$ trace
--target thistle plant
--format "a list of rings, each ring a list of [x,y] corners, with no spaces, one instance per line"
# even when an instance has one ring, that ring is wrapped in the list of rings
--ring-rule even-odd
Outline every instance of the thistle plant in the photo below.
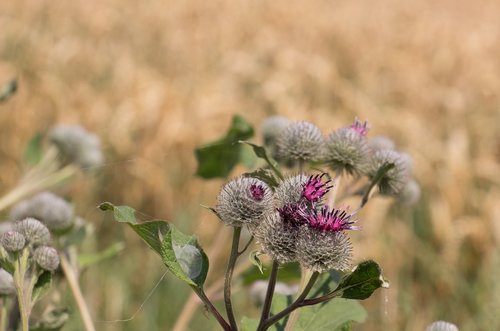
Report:
[[[67,318],[67,314],[61,313],[61,309],[46,310],[48,315],[30,319],[32,309],[53,282],[53,291],[59,291],[63,288],[58,285],[66,281],[75,300],[86,331],[96,330],[78,282],[79,271],[90,264],[82,265],[80,258],[79,246],[92,230],[92,226],[76,215],[72,204],[62,197],[46,190],[66,182],[81,170],[87,174],[104,163],[99,139],[93,134],[78,126],[56,125],[47,135],[47,140],[41,135],[36,135],[29,144],[25,155],[26,171],[18,185],[0,199],[0,211],[12,206],[9,213],[9,220],[0,224],[0,291],[2,312],[0,316],[0,331],[17,328],[18,323],[23,331],[31,327],[37,329],[61,328]],[[106,257],[112,257],[122,249],[121,244],[117,244],[101,253],[90,255],[90,261],[99,261]],[[16,300],[19,306],[17,315],[15,307]]]
[[[231,246],[221,289],[225,313],[218,310],[207,293],[214,295],[211,286],[205,291],[205,281],[208,271],[208,258],[194,236],[183,234],[171,224],[161,220],[139,222],[133,207],[117,206],[109,202],[102,203],[99,209],[112,211],[115,219],[130,226],[162,260],[171,272],[190,286],[223,330],[267,330],[280,323],[279,329],[292,330],[303,323],[300,312],[304,310],[317,314],[321,304],[331,301],[333,305],[348,305],[352,310],[363,309],[352,300],[365,300],[379,287],[388,287],[388,282],[382,277],[380,265],[371,260],[355,263],[353,256],[354,247],[350,240],[367,220],[361,219],[360,212],[376,193],[400,197],[403,193],[417,197],[407,192],[416,192],[408,156],[395,150],[394,145],[389,139],[372,141],[368,138],[369,124],[356,119],[353,124],[336,129],[325,136],[317,126],[308,122],[293,122],[281,117],[270,118],[262,125],[264,147],[245,141],[253,135],[253,128],[237,115],[226,136],[195,151],[198,162],[197,174],[204,178],[227,177],[238,162],[243,148],[250,148],[261,161],[260,167],[229,180],[221,188],[216,198],[214,207],[206,207],[216,215],[222,225],[232,230]],[[254,249],[248,254],[256,269],[268,271],[266,292],[261,302],[259,319],[241,318],[233,302],[232,286],[234,277],[239,277],[246,264],[238,260],[250,247]],[[299,291],[295,296],[275,294],[281,270],[295,264],[301,270]],[[338,330],[348,328],[356,318],[330,315],[335,324],[308,326],[316,330]],[[181,330],[186,327],[193,310],[190,298],[173,330]],[[359,202],[353,207],[340,203],[344,198],[358,196]],[[282,166],[293,167],[285,173]],[[347,301],[340,301],[335,298],[352,299]],[[243,241],[242,232],[248,238]]]

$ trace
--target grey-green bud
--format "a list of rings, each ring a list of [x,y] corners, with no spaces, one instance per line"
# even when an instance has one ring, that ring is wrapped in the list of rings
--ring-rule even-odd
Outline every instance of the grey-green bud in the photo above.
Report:
[[[285,128],[281,132],[277,140],[277,149],[276,154],[279,159],[285,160],[314,161],[321,159],[324,149],[324,142],[322,134],[319,128],[313,124],[308,122],[303,121],[301,122],[291,123]]]
[[[272,207],[272,192],[268,185],[259,179],[248,177],[240,177],[225,184],[218,196],[217,200],[217,204],[215,209],[224,223],[234,226],[240,226],[247,225],[251,227],[257,226],[263,214]]]
[[[74,213],[72,205],[62,198],[50,192],[42,192],[27,200],[22,201],[15,206],[12,210],[10,216],[11,220],[17,220],[29,217],[37,219],[44,223],[51,231],[60,232],[67,230],[72,226],[74,218]]]
[[[408,154],[398,152],[393,150],[386,149],[376,151],[371,157],[367,169],[368,176],[372,179],[376,176],[381,167],[387,164],[394,164],[394,167],[387,171],[378,183],[379,189],[381,194],[392,195],[396,195],[400,193],[411,177],[411,160]]]
[[[329,165],[335,172],[343,172],[351,174],[358,174],[363,173],[366,166],[369,154],[365,136],[349,126],[348,127],[340,128],[331,133],[325,140],[325,152],[323,156],[323,161]]]
[[[0,244],[9,252],[15,253],[23,249],[26,243],[25,237],[20,233],[16,231],[11,230],[4,233],[0,236]]]
[[[44,224],[37,220],[33,218],[26,218],[26,219],[19,221],[14,224],[14,230],[22,234],[27,241],[28,242],[33,245],[44,245],[49,242],[51,237],[48,228]]]
[[[334,269],[337,270],[347,270],[351,267],[352,251],[352,247],[348,237],[344,232],[329,232],[309,227],[306,225],[301,227],[300,234],[297,241],[297,259],[302,266],[313,271],[323,272]]]
[[[426,328],[426,331],[459,331],[458,327],[455,325],[449,322],[443,321],[436,321],[432,323]]]
[[[41,246],[35,249],[34,258],[37,264],[42,268],[49,271],[54,271],[58,268],[59,264],[59,256],[57,251],[55,248],[47,246]]]

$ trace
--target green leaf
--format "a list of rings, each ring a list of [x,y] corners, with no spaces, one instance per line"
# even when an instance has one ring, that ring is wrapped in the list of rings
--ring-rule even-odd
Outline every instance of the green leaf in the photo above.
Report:
[[[111,210],[113,211],[114,216],[115,220],[119,222],[123,222],[131,224],[137,224],[138,222],[135,216],[135,209],[132,208],[128,206],[115,206],[109,202],[104,202],[99,205],[98,208],[104,211]]]
[[[208,258],[194,236],[188,236],[177,230],[175,227],[171,226],[162,243],[161,251],[161,255],[164,263],[173,274],[188,284],[195,287],[202,288],[208,272],[209,263]]]
[[[0,268],[2,268],[4,269],[11,274],[13,274],[15,269],[14,265],[11,261],[10,255],[0,244]]]
[[[195,154],[198,164],[196,175],[206,179],[220,177],[224,178],[227,177],[236,164],[241,161],[241,147],[237,141],[248,139],[253,136],[254,131],[250,124],[245,121],[241,116],[235,115],[232,120],[232,124],[224,137],[216,141],[195,149]]]
[[[101,262],[106,259],[110,259],[118,255],[126,247],[122,242],[118,242],[113,244],[104,250],[96,253],[90,254],[79,254],[78,259],[80,267],[84,268]]]
[[[282,282],[294,282],[300,280],[301,274],[300,266],[296,263],[287,263],[280,266],[279,273],[279,280]],[[258,280],[266,280],[269,278],[271,267],[270,265],[264,265],[262,274],[257,268],[251,267],[246,271],[242,275],[243,284],[247,286],[253,283]]]
[[[14,95],[17,90],[17,80],[13,79],[15,80],[12,80],[3,86],[0,90],[0,103],[5,102],[12,96]]]
[[[337,298],[323,304],[301,308],[299,318],[295,326],[294,330],[299,331],[313,330],[318,331],[341,330],[345,330],[345,325],[351,321],[361,323],[366,320],[367,314],[364,308],[356,301]]]
[[[259,251],[252,251],[249,256],[249,258],[252,264],[256,266],[259,270],[262,275],[264,273],[263,268],[263,266],[261,260],[260,261],[259,257],[262,253]]]
[[[281,173],[278,169],[277,167],[277,163],[271,160],[268,156],[265,148],[261,146],[248,142],[244,141],[240,141],[240,143],[250,145],[253,149],[253,150],[257,157],[264,159],[278,178],[283,179],[283,177]]]
[[[170,226],[168,223],[162,220],[154,220],[141,223],[137,223],[135,216],[135,211],[133,208],[126,206],[115,206],[109,202],[105,202],[98,206],[103,211],[112,210],[116,221],[123,223],[127,223],[146,243],[148,246],[161,256],[163,237],[169,232]]]
[[[387,163],[380,167],[371,180],[371,181],[361,200],[361,207],[363,207],[368,201],[370,197],[371,193],[377,184],[379,184],[384,177],[387,173],[390,170],[395,167],[394,163],[387,162]]]
[[[47,271],[44,271],[38,278],[33,290],[32,295],[32,301],[35,302],[39,300],[49,289],[51,285],[52,281],[52,276],[51,272]]]
[[[361,263],[350,273],[343,277],[340,282],[335,291],[342,291],[341,298],[362,300],[368,298],[377,289],[381,287],[389,287],[388,283],[382,278],[380,266],[376,262],[369,260]]]
[[[37,164],[41,159],[43,155],[43,151],[42,146],[43,137],[41,133],[37,133],[29,141],[24,154],[24,160],[27,165],[32,166]]]
[[[275,177],[270,170],[261,168],[249,173],[244,173],[243,176],[248,177],[256,178],[263,181],[264,182],[274,191],[275,188],[279,186],[278,180]]]

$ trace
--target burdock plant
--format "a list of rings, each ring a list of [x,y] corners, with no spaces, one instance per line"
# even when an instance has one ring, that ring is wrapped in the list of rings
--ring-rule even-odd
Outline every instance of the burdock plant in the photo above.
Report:
[[[208,271],[208,258],[195,237],[181,233],[173,225],[161,220],[141,222],[136,218],[135,210],[127,206],[117,206],[108,202],[102,203],[99,209],[112,211],[115,219],[130,226],[162,260],[171,272],[191,287],[223,330],[267,330],[279,323],[278,329],[292,330],[296,327],[313,330],[349,330],[352,322],[361,320],[355,317],[336,315],[326,307],[342,308],[352,311],[363,309],[353,301],[367,299],[377,288],[389,286],[382,276],[380,266],[372,260],[355,263],[353,256],[354,247],[350,240],[362,226],[363,220],[358,220],[359,212],[376,193],[398,196],[411,178],[408,158],[395,151],[392,144],[371,144],[368,135],[368,123],[355,120],[353,124],[336,129],[325,137],[317,126],[308,122],[294,122],[278,117],[263,124],[265,147],[245,141],[254,135],[253,128],[239,116],[235,116],[231,127],[225,136],[215,142],[195,149],[198,165],[197,175],[204,178],[227,177],[240,158],[244,148],[250,148],[261,161],[260,167],[235,177],[222,186],[213,208],[207,206],[219,219],[223,225],[232,228],[231,247],[221,290],[224,303],[225,314],[214,305],[214,296],[219,288],[216,282],[205,291],[205,281]],[[248,255],[258,269],[268,271],[267,288],[260,310],[260,317],[256,319],[238,316],[232,300],[232,280],[246,270],[245,263],[237,261],[251,247],[255,247]],[[296,297],[285,297],[275,293],[280,271],[294,265],[300,268],[300,287]],[[186,328],[195,304],[189,299],[173,329],[180,330]],[[353,208],[339,202],[346,197],[358,197],[359,201]],[[328,316],[301,318],[300,311]],[[283,173],[279,164],[296,167],[289,173]],[[342,188],[340,180],[343,176],[346,180]],[[332,305],[324,306],[330,300]]]

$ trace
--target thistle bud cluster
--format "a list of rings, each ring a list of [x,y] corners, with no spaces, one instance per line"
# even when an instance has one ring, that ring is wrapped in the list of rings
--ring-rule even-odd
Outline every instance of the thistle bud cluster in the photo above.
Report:
[[[24,254],[29,255],[29,260],[34,261],[44,270],[55,271],[59,265],[59,256],[57,252],[54,248],[47,246],[51,238],[50,232],[46,225],[34,218],[24,218],[26,219],[14,222],[12,229],[5,232],[0,235],[1,254],[3,258],[13,263]]]
[[[353,225],[355,221],[351,220],[352,216],[342,209],[331,209],[323,205],[323,199],[332,187],[330,179],[326,179],[326,174],[309,176],[301,175],[286,177],[276,189],[274,197],[274,204],[276,208],[264,217],[261,223],[255,232],[255,237],[261,245],[264,252],[280,263],[293,262],[299,262],[302,266],[311,270],[321,272],[333,269],[344,270],[349,269],[352,252],[352,248],[345,230],[354,230],[358,228]]]
[[[332,187],[331,181],[326,174],[308,176],[302,175],[289,176],[283,179],[273,192],[268,185],[258,179],[246,177],[241,177],[231,181],[223,187],[218,197],[217,205],[215,209],[222,221],[229,225],[236,226],[247,225],[261,245],[264,252],[280,263],[294,262],[298,261],[301,265],[314,271],[324,271],[332,269],[344,270],[350,267],[351,253],[351,246],[345,230],[357,230],[351,215],[345,209],[330,209],[323,205],[323,199]]]
[[[74,222],[74,211],[72,205],[62,198],[50,192],[42,192],[29,199],[20,202],[12,208],[10,215],[10,220],[16,220],[31,217],[36,219],[44,223],[48,227],[50,231],[57,233],[63,232],[71,228]]]
[[[308,122],[289,122],[283,117],[276,116],[266,120],[262,126],[263,135],[265,143],[271,149],[273,157],[279,162],[287,166],[294,165],[295,161],[306,162],[317,162],[325,164],[338,175],[347,174],[357,176],[366,176],[370,180],[377,180],[377,184],[380,194],[385,195],[398,196],[402,202],[409,205],[415,203],[420,195],[420,190],[416,181],[412,179],[411,158],[406,154],[396,150],[394,142],[388,138],[380,136],[368,139],[369,125],[367,121],[362,122],[356,118],[352,124],[344,127],[337,128],[327,135],[323,136],[319,128]],[[378,178],[382,169],[388,165],[392,166]]]
[[[85,169],[96,167],[102,165],[104,159],[99,138],[82,127],[75,125],[56,125],[51,131],[49,135],[50,141],[58,148],[60,152],[69,162],[73,162]]]

